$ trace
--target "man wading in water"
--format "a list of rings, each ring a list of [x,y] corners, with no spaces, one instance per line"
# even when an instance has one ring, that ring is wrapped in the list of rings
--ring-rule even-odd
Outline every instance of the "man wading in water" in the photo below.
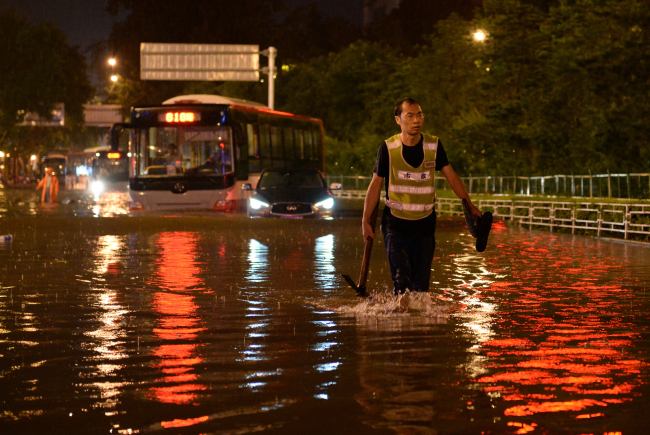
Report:
[[[424,119],[424,114],[418,102],[411,98],[405,98],[396,104],[394,113],[396,122],[401,128],[401,133],[382,142],[379,148],[371,182],[365,199],[362,226],[364,240],[375,236],[370,218],[380,198],[381,190],[385,179],[386,191],[386,203],[381,222],[381,228],[384,238],[395,295],[402,294],[408,289],[412,291],[428,291],[435,244],[436,213],[434,209],[435,197],[435,170],[442,172],[457,197],[466,200],[473,215],[480,217],[481,213],[472,203],[463,184],[449,163],[442,144],[438,138],[421,133]]]

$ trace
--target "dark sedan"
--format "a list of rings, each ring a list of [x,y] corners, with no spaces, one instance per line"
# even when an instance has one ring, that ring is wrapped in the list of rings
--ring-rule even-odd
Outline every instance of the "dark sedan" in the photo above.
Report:
[[[334,199],[327,186],[322,174],[317,170],[263,170],[255,190],[249,201],[248,210],[251,217],[305,218],[310,217],[324,218],[331,217],[334,209]],[[250,189],[250,185],[245,186]]]

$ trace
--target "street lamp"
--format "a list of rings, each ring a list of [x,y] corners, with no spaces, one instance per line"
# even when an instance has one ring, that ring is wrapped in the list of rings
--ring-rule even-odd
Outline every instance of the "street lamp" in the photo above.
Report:
[[[108,63],[111,67],[111,75],[110,80],[115,83],[116,82],[118,81],[118,75],[114,73],[114,68],[116,64],[117,63],[115,58],[113,57],[108,60]]]
[[[486,33],[485,32],[481,30],[478,30],[474,32],[473,37],[477,42],[482,42],[484,41],[486,37]]]

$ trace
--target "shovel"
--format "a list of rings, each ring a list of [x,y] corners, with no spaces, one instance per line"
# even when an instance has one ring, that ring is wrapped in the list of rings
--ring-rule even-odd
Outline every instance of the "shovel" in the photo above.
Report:
[[[366,289],[366,285],[373,242],[373,238],[368,236],[365,242],[365,247],[362,265],[358,286],[349,275],[342,274],[342,276],[346,281],[356,292],[358,296],[365,297],[367,296]],[[370,221],[373,232],[375,232],[378,209],[378,203],[370,217]]]

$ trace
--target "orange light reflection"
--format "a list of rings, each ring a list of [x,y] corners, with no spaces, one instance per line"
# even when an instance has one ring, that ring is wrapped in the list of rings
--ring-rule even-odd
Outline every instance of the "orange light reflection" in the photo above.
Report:
[[[197,314],[198,307],[193,293],[201,283],[198,275],[200,271],[195,262],[197,250],[197,235],[189,232],[171,232],[160,234],[157,244],[160,254],[154,275],[153,285],[158,285],[160,290],[153,294],[153,308],[157,315],[157,327],[152,328],[154,335],[168,342],[161,345],[152,353],[159,358],[154,366],[160,369],[165,376],[157,381],[166,384],[177,384],[151,388],[154,397],[162,403],[185,404],[196,402],[197,392],[205,389],[203,385],[189,383],[198,380],[198,375],[191,370],[203,361],[198,354],[197,335],[206,328],[199,324],[200,320]],[[174,425],[176,420],[168,427],[183,427]]]
[[[562,412],[578,420],[605,418],[604,408],[632,401],[639,386],[648,382],[648,364],[631,351],[641,336],[637,323],[628,320],[636,315],[632,309],[634,295],[622,284],[632,266],[620,260],[620,255],[608,259],[606,249],[593,252],[592,241],[580,239],[567,247],[567,239],[545,234],[532,239],[528,235],[499,246],[501,256],[488,257],[488,270],[503,277],[481,291],[483,296],[499,301],[501,311],[510,315],[496,317],[493,337],[479,345],[489,362],[484,365],[485,371],[476,380],[490,397],[500,397],[506,407],[503,414],[512,418]],[[518,427],[516,434],[534,430],[534,423],[509,421],[507,426]],[[599,433],[620,433],[603,427]],[[540,394],[541,388],[548,394]]]

